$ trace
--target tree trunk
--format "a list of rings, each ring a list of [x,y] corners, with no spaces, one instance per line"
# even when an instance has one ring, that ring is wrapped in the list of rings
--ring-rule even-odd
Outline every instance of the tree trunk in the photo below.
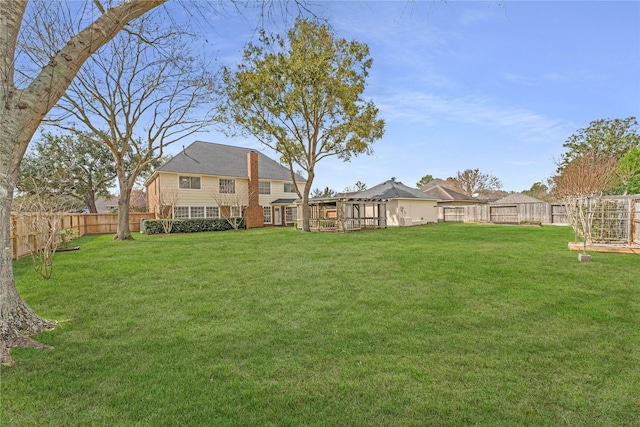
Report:
[[[95,201],[95,193],[91,192],[90,193],[88,192],[84,197],[83,201],[89,211],[89,213],[97,213],[97,209]]]
[[[310,178],[304,186],[304,189],[302,193],[302,231],[311,231],[311,225],[309,219],[310,215],[309,202],[309,193],[311,189],[311,180]]]
[[[311,188],[313,182],[314,174],[310,172],[302,194],[302,200],[303,218],[302,231],[306,232],[310,232],[310,210],[308,200],[309,202],[309,196]]]
[[[24,89],[16,89],[14,81],[14,63],[17,39],[28,1],[0,0],[0,58],[0,92],[0,363],[7,365],[14,364],[9,352],[11,347],[26,347],[51,348],[27,337],[54,327],[55,323],[39,317],[23,302],[16,288],[12,267],[12,247],[10,237],[10,209],[19,167],[29,142],[42,120],[64,93],[80,68],[90,55],[111,39],[128,23],[168,0],[134,0],[124,1],[114,6],[98,17],[94,23],[83,30],[65,45]]]
[[[97,208],[95,201],[95,197],[90,197],[87,201],[87,206],[88,208],[90,213],[98,213]]]
[[[96,200],[96,185],[93,184],[93,180],[90,172],[86,183],[85,199],[84,201],[90,213],[97,213]]]
[[[0,364],[7,365],[14,365],[9,352],[10,347],[27,347],[50,348],[31,339],[26,335],[35,334],[54,327],[55,323],[41,318],[34,313],[22,300],[16,288],[12,267],[13,252],[11,238],[10,210],[20,163],[29,141],[19,137],[26,130],[35,132],[37,125],[34,120],[28,121],[20,118],[21,112],[17,109],[9,109],[0,107],[0,119],[5,126],[0,128]],[[5,95],[1,88],[0,95]],[[20,127],[24,121],[24,128]]]
[[[118,202],[118,229],[116,235],[114,236],[114,240],[133,240],[133,237],[130,231],[129,219],[130,201],[133,184],[130,179],[128,179],[124,176],[124,168],[117,166],[119,177],[118,176],[120,194]]]

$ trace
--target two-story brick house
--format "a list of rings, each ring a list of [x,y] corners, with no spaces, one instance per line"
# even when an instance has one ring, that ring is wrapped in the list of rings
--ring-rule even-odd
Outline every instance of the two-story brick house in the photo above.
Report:
[[[206,218],[230,216],[244,216],[248,228],[275,225],[290,225],[296,221],[296,208],[294,203],[298,196],[289,170],[274,160],[260,152],[247,148],[200,141],[195,141],[155,171],[146,182],[148,211],[176,218]],[[302,189],[306,180],[296,174],[296,184]]]

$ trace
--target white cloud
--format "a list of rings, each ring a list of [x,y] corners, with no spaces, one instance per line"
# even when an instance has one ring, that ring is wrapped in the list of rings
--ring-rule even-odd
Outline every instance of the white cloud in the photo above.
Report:
[[[444,120],[454,123],[470,124],[485,128],[508,133],[523,141],[534,143],[546,142],[566,137],[566,124],[561,121],[550,119],[540,114],[518,107],[501,106],[495,101],[490,98],[479,96],[469,96],[448,98],[433,94],[407,91],[398,93],[389,97],[384,97],[382,102],[378,104],[384,117],[389,120],[404,119],[426,124]]]

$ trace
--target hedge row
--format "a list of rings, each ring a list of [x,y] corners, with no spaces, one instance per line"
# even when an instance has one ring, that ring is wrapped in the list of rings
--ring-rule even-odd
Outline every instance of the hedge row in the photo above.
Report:
[[[213,231],[224,231],[233,229],[229,221],[223,218],[197,218],[195,219],[182,219],[170,220],[172,223],[171,233],[187,233]],[[142,232],[146,234],[161,234],[165,232],[163,226],[163,220],[155,220],[150,219],[142,221]],[[238,218],[239,222],[239,228],[245,228],[244,218]]]

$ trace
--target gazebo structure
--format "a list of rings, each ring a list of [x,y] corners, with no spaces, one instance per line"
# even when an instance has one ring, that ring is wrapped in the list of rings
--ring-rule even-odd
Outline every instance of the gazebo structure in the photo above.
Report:
[[[387,200],[383,199],[369,199],[343,194],[335,197],[323,198],[316,198],[309,200],[310,214],[310,227],[312,231],[334,231],[339,232],[358,231],[364,229],[386,228],[387,224],[386,218]],[[302,216],[302,210],[298,209],[299,214],[298,223],[298,228],[301,228]]]
[[[410,226],[437,222],[437,198],[393,181],[387,181],[370,189],[358,192],[338,194],[334,197],[324,198],[314,198],[309,200],[310,214],[310,229],[316,231],[332,231],[343,232],[382,228],[389,226]],[[302,227],[302,209],[298,209],[298,228]]]

